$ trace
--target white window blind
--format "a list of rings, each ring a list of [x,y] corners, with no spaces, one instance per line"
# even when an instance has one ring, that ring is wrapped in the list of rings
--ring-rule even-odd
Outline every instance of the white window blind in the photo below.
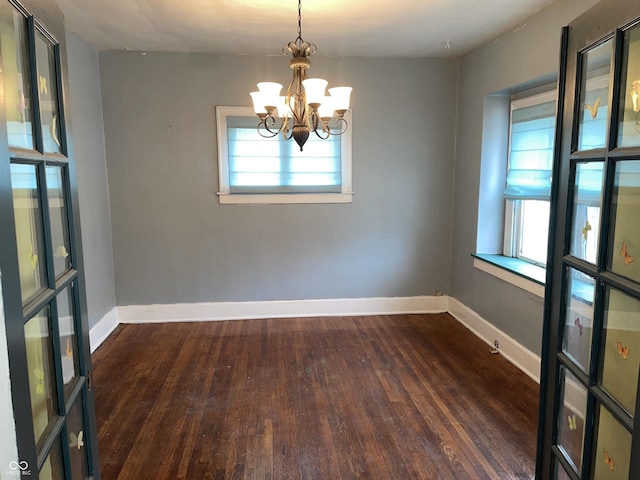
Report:
[[[549,199],[550,193],[552,171],[555,128],[556,102],[556,91],[514,100],[511,104],[511,125],[507,183],[505,191],[505,198],[513,200],[524,199]]]
[[[341,136],[332,136],[326,140],[319,139],[315,134],[311,134],[302,152],[294,140],[285,140],[281,134],[273,138],[263,138],[256,129],[257,120],[253,118],[228,116],[227,121],[227,132],[230,193],[262,192],[341,192]]]

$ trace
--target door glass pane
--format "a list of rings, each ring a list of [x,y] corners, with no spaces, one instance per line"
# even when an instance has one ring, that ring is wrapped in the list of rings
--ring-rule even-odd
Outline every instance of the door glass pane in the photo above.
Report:
[[[600,220],[600,212],[603,172],[603,162],[576,163],[576,168],[572,225],[571,246],[570,253],[576,257],[595,264],[597,257]]]
[[[586,373],[589,369],[589,362],[592,339],[593,307],[593,302],[595,290],[595,282],[593,278],[574,269],[569,269],[568,284],[567,289],[568,293],[563,340],[563,351],[577,363]]]
[[[75,326],[73,291],[70,287],[66,287],[57,297],[58,319],[60,338],[60,347],[65,399],[68,399],[77,379],[79,370],[78,356],[77,337]]]
[[[559,462],[556,462],[556,480],[571,480],[571,479],[560,464]]]
[[[18,255],[18,261],[23,304],[42,288],[46,287],[46,278],[43,229],[41,206],[38,190],[38,178],[36,165],[11,164],[11,174]]]
[[[629,480],[629,466],[631,454],[631,434],[619,423],[614,418],[603,406],[599,406],[599,414],[597,444],[595,455],[595,480]]]
[[[640,25],[625,32],[624,39],[624,59],[622,68],[618,140],[618,146],[623,147],[636,146],[640,146]]]
[[[39,448],[43,439],[51,420],[57,416],[57,405],[52,345],[49,326],[49,306],[25,323],[25,346],[26,350],[34,433]]]
[[[86,438],[83,411],[82,394],[78,398],[74,403],[67,417],[68,442],[70,454],[70,462],[72,474],[71,478],[74,480],[83,480],[87,478],[88,474],[87,449],[85,447]]]
[[[560,462],[556,461],[556,475],[554,478],[557,480],[571,480],[571,477],[564,470],[564,469],[560,463]]]
[[[40,110],[44,148],[44,152],[61,152],[60,135],[57,82],[57,76],[54,47],[41,33],[37,32],[35,37],[36,49],[36,59],[38,82],[38,88],[40,103]]]
[[[563,395],[558,421],[558,445],[562,446],[567,454],[568,458],[572,461],[578,472],[581,471],[587,402],[587,389],[569,371],[563,368],[563,382],[562,395]]]
[[[30,149],[34,149],[34,141],[32,112],[30,64],[28,60],[26,18],[20,14],[7,2],[0,2],[0,44],[1,66],[3,75],[4,99],[8,139],[9,146]]]
[[[582,83],[580,91],[580,108],[578,138],[578,150],[586,150],[605,147],[607,138],[607,125],[610,73],[613,41],[609,40],[601,45],[585,53],[583,57]]]
[[[634,411],[636,400],[636,389],[640,367],[640,330],[638,320],[640,316],[640,301],[610,288],[607,293],[605,316],[604,320],[603,347],[601,383],[604,389],[624,408],[632,415]]]
[[[68,270],[71,265],[69,250],[68,216],[65,202],[63,168],[58,166],[46,166],[47,189],[50,217],[54,267],[56,277]]]
[[[61,451],[60,443],[58,439],[54,444],[40,471],[40,480],[65,480],[63,461]]]
[[[609,255],[609,266],[616,273],[636,281],[640,283],[640,225],[638,221],[640,217],[640,160],[620,161],[616,163],[615,181],[612,206],[613,241]]]

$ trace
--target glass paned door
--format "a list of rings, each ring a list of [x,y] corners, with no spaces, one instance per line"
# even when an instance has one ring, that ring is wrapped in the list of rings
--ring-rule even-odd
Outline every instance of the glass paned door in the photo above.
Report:
[[[546,291],[540,426],[538,446],[537,479],[628,480],[640,478],[640,401],[637,394],[640,375],[640,127],[636,128],[636,110],[640,113],[640,4],[630,0],[602,0],[563,31],[562,69],[560,83],[565,98],[560,110],[561,140],[556,143],[553,181],[552,210],[555,220],[550,232],[549,281]]]
[[[64,66],[61,62],[61,45],[52,34],[19,3],[0,1],[0,92],[0,109],[5,120],[0,125],[0,175],[0,233],[0,267],[4,286],[3,290],[11,381],[19,459],[15,464],[23,477],[57,480],[99,479],[89,348],[87,319],[82,316],[86,309],[83,291],[82,261],[74,216],[77,200],[74,196],[73,159],[67,156],[63,90]],[[46,18],[59,18],[53,29],[64,38],[63,19],[52,11]]]

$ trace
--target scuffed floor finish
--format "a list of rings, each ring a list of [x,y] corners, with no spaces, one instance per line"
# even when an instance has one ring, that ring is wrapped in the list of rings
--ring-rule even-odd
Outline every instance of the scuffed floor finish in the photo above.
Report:
[[[411,315],[237,321],[120,326],[93,356],[100,459],[102,480],[250,479],[295,480],[381,479],[390,480],[532,479],[534,475],[538,385],[500,356],[489,354],[489,347],[447,314]]]

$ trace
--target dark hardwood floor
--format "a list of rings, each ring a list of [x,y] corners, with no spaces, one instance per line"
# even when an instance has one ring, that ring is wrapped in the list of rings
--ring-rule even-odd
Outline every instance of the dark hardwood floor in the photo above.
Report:
[[[500,356],[489,354],[489,347],[447,314],[234,321],[120,326],[93,356],[100,459],[102,480],[302,479],[306,480],[369,479],[391,480],[424,479],[533,479],[534,473],[538,395],[538,385]]]

